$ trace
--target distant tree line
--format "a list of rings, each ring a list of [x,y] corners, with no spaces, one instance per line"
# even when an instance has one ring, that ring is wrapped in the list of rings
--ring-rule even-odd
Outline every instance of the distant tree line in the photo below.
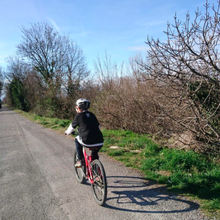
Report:
[[[210,8],[209,4],[205,3],[205,13],[201,13],[198,9],[195,13],[195,17],[192,22],[188,13],[184,22],[180,21],[175,15],[173,24],[168,24],[165,33],[168,38],[165,42],[148,37],[146,43],[149,48],[145,58],[140,55],[130,59],[130,64],[126,66],[113,63],[108,55],[102,58],[97,58],[95,65],[95,75],[94,79],[87,77],[91,75],[87,67],[85,58],[80,47],[66,36],[62,36],[46,23],[32,24],[30,29],[22,28],[22,41],[17,47],[18,57],[11,57],[8,61],[8,68],[6,76],[9,82],[6,87],[6,102],[10,105],[26,111],[32,111],[40,115],[63,118],[72,118],[76,112],[74,104],[77,98],[84,97],[92,101],[91,110],[96,113],[103,127],[110,129],[125,129],[140,133],[147,133],[158,137],[178,140],[177,145],[192,148],[206,154],[213,154],[218,155],[220,150],[220,59],[218,50],[220,41],[220,19],[219,14],[220,2],[218,6]]]

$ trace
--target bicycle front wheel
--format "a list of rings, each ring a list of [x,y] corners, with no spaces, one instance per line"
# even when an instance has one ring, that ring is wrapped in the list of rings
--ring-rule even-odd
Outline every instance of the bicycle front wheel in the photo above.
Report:
[[[82,160],[82,167],[75,167],[76,161],[77,163],[78,158],[76,150],[74,152],[74,160],[73,164],[75,171],[76,177],[78,181],[78,182],[83,183],[84,183],[85,179],[85,175],[86,169],[84,160]]]
[[[93,178],[94,182],[92,185],[93,194],[95,199],[96,203],[101,206],[105,203],[107,195],[107,184],[105,171],[103,166],[101,162],[97,159],[93,161],[92,161],[91,165]]]

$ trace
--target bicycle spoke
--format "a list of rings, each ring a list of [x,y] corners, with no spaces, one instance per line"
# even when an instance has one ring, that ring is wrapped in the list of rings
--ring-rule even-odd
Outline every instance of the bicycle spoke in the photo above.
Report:
[[[83,165],[82,163],[82,167],[78,168],[79,167],[75,167],[75,164],[78,158],[77,157],[77,153],[75,150],[74,155],[74,162],[73,164],[77,180],[79,181],[77,182],[83,183],[85,179],[85,168],[84,161],[82,161]]]

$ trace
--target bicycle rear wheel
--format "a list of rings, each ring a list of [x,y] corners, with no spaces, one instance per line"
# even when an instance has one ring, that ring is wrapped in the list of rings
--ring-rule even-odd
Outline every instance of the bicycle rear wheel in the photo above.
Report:
[[[101,162],[97,159],[93,161],[92,161],[91,165],[92,169],[92,173],[94,182],[92,185],[93,194],[95,199],[96,203],[101,206],[105,203],[107,195],[107,184],[105,171],[103,166]]]
[[[83,183],[84,183],[85,179],[85,175],[86,169],[84,159],[82,161],[82,167],[75,167],[76,161],[77,163],[78,158],[76,150],[74,152],[74,162],[73,164],[76,176],[78,182]]]

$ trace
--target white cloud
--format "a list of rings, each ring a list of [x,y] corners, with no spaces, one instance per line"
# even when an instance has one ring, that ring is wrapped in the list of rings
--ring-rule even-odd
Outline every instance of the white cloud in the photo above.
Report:
[[[60,30],[60,28],[59,27],[53,19],[49,17],[46,18],[52,23],[52,24],[58,33]]]

